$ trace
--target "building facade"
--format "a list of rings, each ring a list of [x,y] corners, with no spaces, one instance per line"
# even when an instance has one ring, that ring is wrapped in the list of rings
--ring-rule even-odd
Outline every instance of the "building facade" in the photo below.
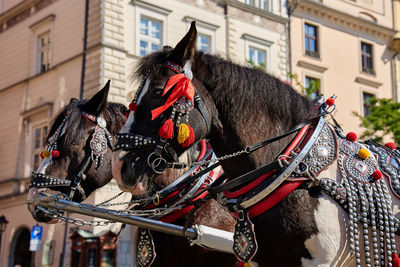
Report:
[[[65,227],[60,224],[43,226],[42,249],[34,253],[29,252],[30,229],[36,224],[27,210],[25,203],[31,171],[37,168],[46,135],[52,120],[60,109],[69,103],[70,98],[91,97],[110,79],[112,83],[108,101],[127,103],[132,99],[136,84],[130,81],[130,73],[139,58],[166,45],[174,46],[188,29],[191,21],[196,20],[199,33],[197,47],[208,52],[218,54],[240,64],[254,65],[286,81],[289,68],[287,57],[288,23],[285,0],[243,0],[90,0],[86,1],[50,0],[0,0],[0,114],[0,137],[2,141],[0,161],[0,212],[9,222],[3,235],[0,250],[0,266],[27,266],[34,262],[35,266],[59,266],[60,256],[64,252],[64,266],[70,266],[71,262],[76,262],[74,249],[80,246],[71,243],[70,237],[75,238],[77,231],[87,230],[92,233],[79,236],[99,237],[101,232],[108,232],[109,228],[94,228],[69,225],[65,247],[63,241]],[[134,248],[131,241],[134,237],[134,229],[127,227],[121,236],[117,249],[117,266],[134,266]],[[92,204],[113,196],[119,191],[113,183],[93,194],[87,201]],[[118,232],[118,226],[112,226],[111,230]]]
[[[291,72],[297,75],[299,81],[306,87],[313,82],[318,81],[318,93],[324,94],[326,98],[337,94],[335,116],[345,132],[352,131],[358,133],[362,131],[359,118],[353,115],[354,111],[363,116],[368,114],[370,97],[385,98],[391,98],[398,102],[399,96],[392,81],[392,61],[393,53],[390,47],[395,34],[393,27],[392,0],[327,0],[321,1],[301,0],[291,2],[292,15],[291,19]]]
[[[396,31],[396,33],[391,45],[391,49],[393,53],[393,79],[394,91],[399,92],[400,88],[400,0],[393,0],[393,16],[394,28]],[[397,93],[397,96],[399,96],[399,93]],[[396,100],[399,101],[399,99]]]

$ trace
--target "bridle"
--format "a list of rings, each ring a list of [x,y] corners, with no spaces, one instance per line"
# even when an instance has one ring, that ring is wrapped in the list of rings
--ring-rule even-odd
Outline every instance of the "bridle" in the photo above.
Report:
[[[106,127],[107,125],[105,119],[101,116],[96,116],[81,110],[81,116],[82,116],[96,124],[95,131],[88,137],[84,148],[85,154],[83,159],[79,165],[79,169],[72,179],[63,179],[51,175],[45,174],[45,170],[50,163],[52,159],[58,157],[59,153],[57,143],[64,134],[67,120],[69,117],[67,112],[60,125],[52,136],[48,140],[47,150],[43,151],[40,156],[45,159],[44,160],[39,168],[40,171],[33,171],[29,188],[35,187],[38,188],[49,188],[68,187],[68,191],[67,196],[72,200],[77,190],[81,195],[82,199],[86,199],[87,194],[81,184],[82,180],[86,180],[86,173],[94,161],[96,170],[100,165],[102,157],[107,151],[108,146],[113,151],[113,144],[112,137]]]
[[[185,147],[190,146],[194,140],[194,133],[192,128],[188,124],[188,120],[189,112],[195,108],[197,109],[203,118],[207,127],[207,132],[209,132],[211,127],[211,123],[203,103],[195,88],[191,83],[193,76],[191,69],[191,61],[189,60],[183,68],[173,62],[167,61],[163,66],[177,73],[169,79],[164,89],[164,95],[170,88],[172,92],[164,105],[152,111],[153,119],[172,106],[172,111],[168,120],[164,120],[159,132],[159,136],[155,138],[134,133],[118,133],[116,136],[118,141],[115,150],[121,149],[127,151],[140,149],[146,146],[155,146],[155,150],[148,155],[146,162],[150,169],[158,174],[163,173],[166,168],[185,168],[187,164],[179,161],[178,154],[168,141],[174,137],[175,127],[177,128],[178,136],[177,137],[178,143]],[[133,100],[129,107],[131,111],[135,111],[140,103],[141,98],[143,94],[148,88],[150,82],[147,74],[143,79]],[[191,96],[188,92],[191,87],[193,91]],[[168,161],[163,155],[174,161]],[[185,134],[181,134],[181,128],[185,128],[182,131]],[[171,101],[172,96],[177,97]],[[182,86],[187,88],[181,89]],[[182,90],[181,95],[179,91]]]

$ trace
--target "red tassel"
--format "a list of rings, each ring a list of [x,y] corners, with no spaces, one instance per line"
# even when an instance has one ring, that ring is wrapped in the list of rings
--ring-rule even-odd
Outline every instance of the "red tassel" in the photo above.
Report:
[[[54,158],[55,158],[59,157],[60,153],[58,150],[54,150],[51,152],[51,156]]]
[[[392,256],[392,266],[395,267],[400,267],[400,260],[397,254],[394,253]]]
[[[195,138],[195,136],[194,131],[192,127],[188,125],[189,131],[189,136],[184,143],[181,144],[183,148],[184,147],[188,147],[194,142]]]
[[[174,125],[172,119],[168,119],[168,120],[164,122],[164,123],[161,127],[158,132],[161,138],[168,139],[172,139],[174,136]]]

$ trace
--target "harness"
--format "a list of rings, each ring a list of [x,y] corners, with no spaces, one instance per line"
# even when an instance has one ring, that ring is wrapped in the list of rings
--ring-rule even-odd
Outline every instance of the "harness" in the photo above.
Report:
[[[144,210],[148,211],[155,210],[159,207],[165,207],[164,213],[156,214],[152,214],[146,217],[169,223],[175,222],[196,208],[194,202],[204,200],[209,193],[203,190],[221,178],[222,168],[218,168],[199,175],[200,171],[211,166],[216,157],[209,145],[205,140],[201,140],[202,151],[198,158],[197,162],[186,172],[176,180],[161,190],[155,193],[151,198],[147,198],[146,201],[138,201],[142,203],[135,206],[134,210]],[[155,247],[151,233],[149,229],[138,228],[137,255],[137,259],[141,266],[150,266],[156,256]]]
[[[365,145],[360,145],[351,138],[343,136],[342,131],[335,121],[336,127],[326,123],[324,116],[331,113],[335,107],[333,97],[318,106],[320,111],[319,115],[297,126],[280,136],[246,147],[243,153],[250,153],[266,145],[296,132],[297,134],[281,155],[277,157],[275,161],[231,180],[221,178],[216,182],[208,186],[184,202],[187,206],[196,202],[203,202],[212,197],[216,198],[221,204],[229,208],[238,219],[235,228],[233,252],[241,262],[249,262],[257,250],[257,242],[255,236],[254,227],[249,218],[262,214],[279,202],[306,181],[313,181],[323,189],[349,213],[350,223],[350,250],[355,254],[357,266],[361,263],[358,225],[361,223],[364,242],[365,260],[368,265],[372,262],[372,251],[375,265],[385,264],[385,259],[397,267],[398,261],[394,239],[394,235],[399,232],[399,220],[395,217],[387,204],[389,200],[386,187],[379,179],[383,176],[378,169],[378,165],[382,165],[386,177],[394,177],[390,181],[391,189],[396,195],[400,195],[400,161],[394,159],[399,153],[373,146],[364,149]],[[344,185],[330,179],[317,177],[335,161],[337,161]],[[165,121],[159,132],[160,138],[155,152],[158,157],[157,148],[164,151],[168,139],[172,139],[174,135],[168,135],[165,130]],[[192,79],[192,73],[186,75],[187,71],[173,63],[168,62],[164,66],[178,73],[184,72],[187,78]],[[166,100],[169,102],[153,111],[153,118],[159,115],[175,102]],[[191,176],[195,177],[204,173],[221,164],[218,162]],[[180,89],[184,94],[182,102],[191,100],[192,94]],[[210,192],[203,200],[195,200],[197,196],[205,192]],[[154,171],[157,164],[149,157],[148,164]],[[186,117],[192,106],[189,101],[188,108],[182,111]],[[173,105],[171,121],[175,118],[176,109]],[[170,79],[163,93],[171,88]],[[375,154],[368,159],[368,149]],[[193,87],[194,93],[200,103],[200,98]],[[369,235],[373,235],[371,245],[369,241]],[[203,115],[207,124],[207,116]],[[385,166],[389,159],[389,166]],[[379,155],[379,164],[376,159]],[[120,147],[124,147],[123,141]],[[372,232],[368,231],[371,226]]]
[[[99,167],[102,157],[107,151],[107,148],[113,149],[113,143],[111,134],[107,131],[105,119],[101,116],[95,116],[86,112],[82,111],[81,115],[96,124],[95,130],[88,138],[84,149],[85,153],[83,160],[79,165],[79,170],[71,180],[60,178],[46,174],[45,171],[53,158],[57,158],[60,154],[57,143],[59,140],[65,133],[66,124],[68,119],[68,112],[65,116],[63,120],[53,135],[49,138],[47,148],[47,149],[40,154],[44,159],[39,168],[39,171],[32,172],[31,181],[28,187],[47,188],[68,187],[69,191],[68,194],[70,199],[72,200],[77,190],[81,195],[82,199],[86,199],[87,196],[84,189],[81,185],[81,181],[86,179],[86,173],[90,168],[91,165],[94,161],[96,170]]]

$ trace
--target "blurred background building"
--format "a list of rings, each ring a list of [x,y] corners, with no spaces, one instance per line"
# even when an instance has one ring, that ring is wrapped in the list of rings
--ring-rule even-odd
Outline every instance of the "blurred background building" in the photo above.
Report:
[[[192,20],[196,20],[198,32],[197,48],[229,59],[237,63],[261,68],[284,81],[296,80],[304,87],[318,80],[315,92],[308,92],[311,97],[320,92],[327,97],[334,94],[338,95],[336,117],[345,130],[360,131],[358,119],[351,115],[352,111],[368,115],[368,99],[372,96],[399,99],[400,64],[399,59],[400,0],[290,0],[72,0],[0,0],[0,141],[0,215],[4,215],[8,223],[4,231],[0,228],[0,266],[45,266],[58,266],[64,245],[64,225],[43,225],[42,249],[34,253],[29,251],[30,231],[35,223],[27,210],[25,202],[31,171],[38,166],[44,140],[52,120],[60,108],[68,104],[71,97],[79,98],[93,96],[110,78],[111,86],[109,100],[126,104],[131,100],[136,89],[136,82],[130,81],[130,74],[139,58],[168,44],[174,46],[187,31]],[[134,266],[134,247],[130,244],[135,234],[129,226],[125,229],[117,246],[110,245],[119,227],[99,228],[69,226],[65,245],[64,266],[78,265],[77,260],[82,259],[81,266],[100,266],[103,261],[103,266]],[[118,193],[115,183],[111,183],[92,195],[88,202],[97,203]]]

